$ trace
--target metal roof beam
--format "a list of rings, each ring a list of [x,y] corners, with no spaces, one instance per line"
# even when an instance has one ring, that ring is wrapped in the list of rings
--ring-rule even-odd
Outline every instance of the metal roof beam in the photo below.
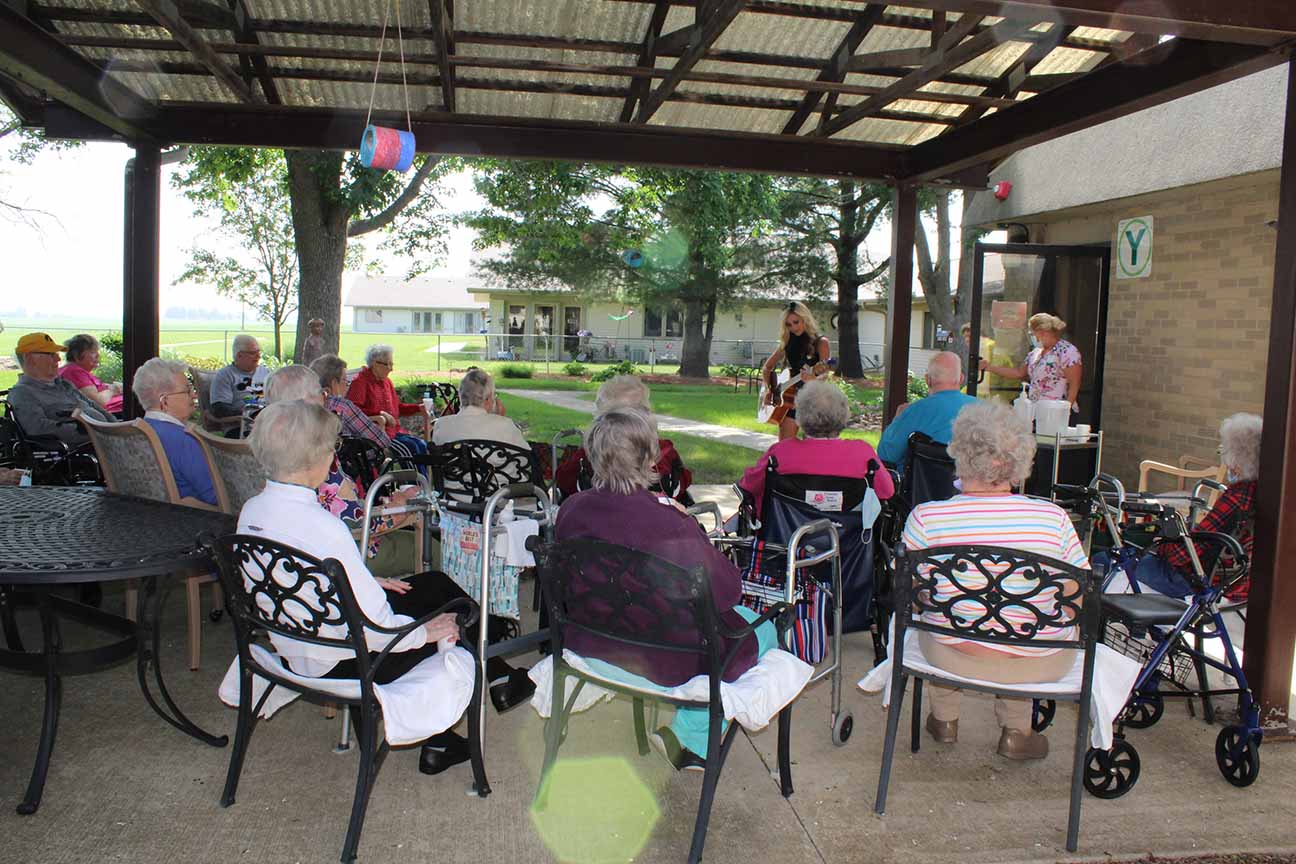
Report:
[[[57,38],[5,4],[0,2],[0,72],[17,82],[67,105],[128,140],[150,140],[140,124],[155,111],[155,106],[118,81],[106,75],[75,51],[60,43]]]
[[[666,78],[640,102],[634,122],[638,124],[645,124],[681,83],[684,77],[706,53],[742,9],[747,0],[704,0],[698,7],[697,28],[692,36],[688,47],[674,64]]]
[[[428,0],[428,4],[437,52],[437,59],[440,76],[440,85],[444,109],[453,113],[456,109],[455,80],[453,68],[451,64],[451,55],[455,53],[455,47],[453,29],[453,7],[448,5],[454,0]]]
[[[828,62],[820,71],[816,80],[823,82],[840,82],[844,80],[854,53],[881,17],[886,8],[884,4],[870,4],[858,14],[850,29],[835,49]],[[816,91],[808,91],[783,128],[782,133],[796,135],[824,96]]]
[[[969,166],[1001,159],[1020,149],[1185,96],[1191,93],[1257,72],[1286,60],[1288,51],[1275,51],[1256,46],[1224,44],[1187,39],[1173,39],[1118,63],[1110,64],[1043,95],[1028,99],[969,125],[949,131],[914,148],[909,154],[912,171],[908,179],[924,182]]]
[[[149,14],[196,58],[200,64],[240,101],[247,103],[265,101],[248,87],[241,77],[218,56],[182,15],[179,9],[172,0],[134,0],[137,4]]]
[[[985,92],[989,95],[1011,98],[1020,91],[1036,65],[1048,56],[1054,48],[1074,31],[1074,26],[1056,25],[1049,30],[1050,38],[1033,44],[1015,63],[1002,73],[997,81]],[[982,106],[970,106],[958,117],[958,125],[966,125],[982,117],[990,108]]]
[[[663,26],[670,7],[669,0],[658,0],[649,21],[642,46],[639,53],[637,65],[641,67],[654,67]],[[635,106],[646,98],[651,82],[651,78],[643,77],[634,79],[619,118],[619,122],[628,123],[633,118]]]
[[[246,0],[228,0],[231,11],[234,16],[235,26],[231,29],[237,43],[248,45],[260,45],[254,24],[246,5]],[[269,66],[263,55],[253,53],[250,57],[240,54],[241,61],[249,63],[259,82],[266,101],[272,104],[283,104]]]

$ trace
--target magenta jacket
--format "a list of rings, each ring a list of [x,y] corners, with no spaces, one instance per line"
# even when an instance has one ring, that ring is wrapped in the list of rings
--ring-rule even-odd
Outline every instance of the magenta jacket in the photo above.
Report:
[[[766,469],[771,456],[776,459],[778,474],[811,474],[849,478],[866,478],[871,461],[876,469],[873,487],[879,499],[889,499],[895,491],[891,476],[882,466],[881,460],[871,444],[864,440],[807,438],[803,439],[787,439],[772,445],[754,466],[745,471],[739,485],[753,495],[759,517],[763,497]]]

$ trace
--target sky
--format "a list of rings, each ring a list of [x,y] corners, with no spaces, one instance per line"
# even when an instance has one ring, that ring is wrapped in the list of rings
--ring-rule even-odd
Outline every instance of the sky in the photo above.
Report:
[[[89,143],[73,150],[41,152],[29,166],[7,159],[14,135],[0,140],[0,198],[45,212],[35,226],[0,217],[0,248],[3,252],[6,286],[0,297],[0,315],[24,308],[27,314],[78,318],[89,321],[120,320],[122,309],[122,241],[124,165],[134,152],[122,143]],[[211,286],[175,283],[185,269],[190,251],[200,239],[218,252],[235,252],[209,234],[213,222],[194,215],[190,204],[170,183],[179,165],[165,165],[161,199],[160,285],[162,310],[175,306],[217,310],[234,317],[240,313],[239,302],[220,297]],[[457,227],[450,238],[448,256],[427,275],[463,278],[473,275],[472,231]],[[454,212],[466,212],[482,205],[467,173],[446,179],[442,203]],[[369,257],[381,260],[388,275],[404,273],[404,262],[378,248],[376,238],[365,241]],[[870,257],[879,261],[889,255],[889,233],[880,225],[867,244]],[[350,281],[344,277],[344,301]],[[951,207],[956,217],[961,208]]]

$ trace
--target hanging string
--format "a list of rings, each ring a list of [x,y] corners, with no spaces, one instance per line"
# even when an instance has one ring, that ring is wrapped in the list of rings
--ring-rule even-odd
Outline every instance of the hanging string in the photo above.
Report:
[[[401,25],[400,4],[400,0],[395,0],[397,20],[398,46],[402,79],[402,84],[404,96],[407,120],[407,130],[412,133],[412,124],[409,103],[408,88],[403,50],[403,39]]]
[[[388,2],[380,37],[380,41],[371,90],[371,95],[365,123],[365,127],[369,126],[376,94],[376,86],[382,59],[382,55],[385,44],[385,35],[390,17],[392,3]],[[403,49],[402,51],[402,74],[403,72]]]
[[[407,126],[405,131],[387,127],[376,127],[371,124],[387,31],[390,23],[392,0],[387,0],[367,112],[364,132],[361,137],[360,160],[364,167],[405,172],[410,168],[417,151],[413,130],[403,46],[403,24],[401,17],[400,0],[394,0],[396,8],[398,49]]]

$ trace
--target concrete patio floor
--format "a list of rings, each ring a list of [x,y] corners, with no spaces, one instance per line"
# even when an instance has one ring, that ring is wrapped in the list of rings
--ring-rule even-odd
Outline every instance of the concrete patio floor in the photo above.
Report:
[[[1143,776],[1133,792],[1118,801],[1084,800],[1079,854],[1063,850],[1073,711],[1063,706],[1051,737],[1054,751],[1040,763],[1016,765],[993,755],[997,735],[989,699],[967,698],[959,745],[939,745],[924,739],[921,752],[912,755],[902,734],[885,818],[872,814],[884,718],[879,699],[853,686],[872,661],[867,633],[847,639],[845,703],[855,715],[855,734],[843,748],[830,743],[827,681],[808,691],[793,712],[794,795],[785,801],[771,775],[776,745],[774,730],[737,738],[721,779],[705,859],[726,864],[849,862],[993,862],[1133,859],[1147,855],[1290,851],[1296,841],[1296,746],[1266,740],[1259,781],[1250,789],[1234,789],[1220,777],[1212,757],[1216,729],[1188,716],[1183,704],[1174,702],[1156,728],[1129,733],[1142,758]],[[173,730],[147,709],[129,663],[105,673],[65,679],[64,710],[43,803],[37,815],[21,818],[13,810],[27,781],[39,729],[42,688],[38,679],[0,673],[4,723],[0,728],[0,861],[30,864],[73,862],[329,862],[341,852],[358,757],[330,752],[339,727],[315,706],[297,703],[256,728],[235,806],[218,806],[230,750],[207,747]],[[494,793],[485,801],[465,796],[470,774],[465,764],[434,778],[417,773],[417,748],[392,752],[378,778],[358,855],[363,862],[558,861],[528,814],[542,756],[542,722],[529,706],[488,718],[487,767]],[[685,861],[702,775],[674,773],[657,755],[637,756],[628,702],[618,702],[575,716],[561,754],[579,787],[555,791],[551,816],[570,820],[548,831],[569,861]],[[211,730],[233,734],[235,714],[216,700],[216,685],[234,651],[229,622],[203,623],[203,668],[194,674],[183,669],[183,593],[174,589],[168,601],[164,646],[173,694],[194,720]],[[636,839],[654,807],[661,812],[641,849]],[[614,772],[580,762],[595,756],[622,762]],[[562,810],[580,795],[579,812]],[[34,640],[29,617],[23,631]]]

